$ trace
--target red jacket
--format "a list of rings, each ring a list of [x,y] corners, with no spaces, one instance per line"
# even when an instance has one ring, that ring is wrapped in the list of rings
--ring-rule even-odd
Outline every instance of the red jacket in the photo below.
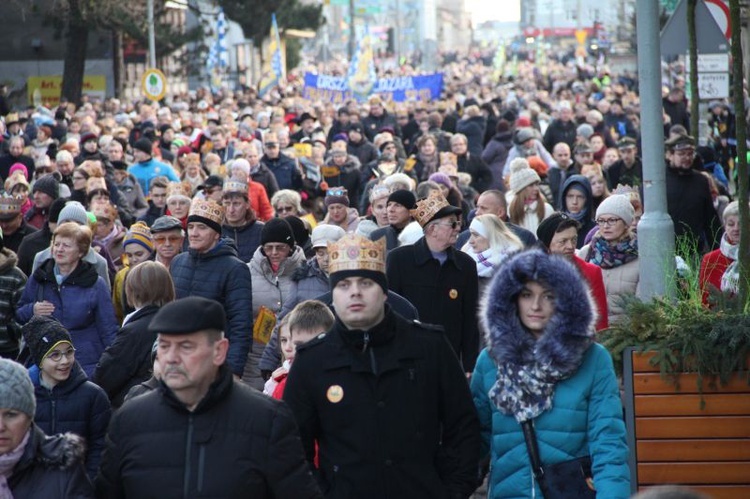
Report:
[[[573,254],[573,260],[588,283],[596,304],[598,317],[596,325],[596,330],[601,331],[608,328],[608,310],[606,292],[603,280],[602,272],[599,266],[589,263],[578,257]]]
[[[248,178],[248,198],[252,208],[256,215],[257,219],[265,222],[274,217],[274,211],[272,207],[263,184],[254,181]]]
[[[704,305],[708,305],[709,290],[713,287],[716,291],[721,289],[721,279],[728,266],[733,262],[721,253],[719,248],[704,255],[701,263],[699,275],[699,283],[702,294],[702,300]]]

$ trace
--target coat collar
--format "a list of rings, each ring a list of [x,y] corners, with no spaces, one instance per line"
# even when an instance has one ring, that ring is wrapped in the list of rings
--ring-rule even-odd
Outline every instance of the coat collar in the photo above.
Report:
[[[435,260],[429,247],[427,244],[425,235],[414,244],[415,252],[414,254],[415,258],[415,263],[419,266],[426,265],[430,260]],[[446,250],[447,260],[453,263],[458,270],[463,270],[463,265],[456,257],[456,249],[452,246]]]

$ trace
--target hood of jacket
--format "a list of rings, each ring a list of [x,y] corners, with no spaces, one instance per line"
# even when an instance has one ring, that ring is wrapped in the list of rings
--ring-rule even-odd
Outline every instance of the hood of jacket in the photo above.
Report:
[[[595,318],[595,307],[591,294],[573,263],[560,256],[547,254],[540,249],[518,252],[505,260],[492,279],[482,300],[480,317],[486,332],[487,343],[490,355],[498,365],[510,364],[525,365],[535,360],[550,365],[562,372],[572,372],[579,366],[585,352],[593,341]],[[541,282],[555,292],[555,311],[538,341],[528,332],[519,319],[516,300],[525,283],[532,280]]]
[[[595,215],[593,211],[594,203],[590,181],[584,176],[579,174],[575,174],[567,178],[564,183],[561,192],[561,198],[564,202],[568,189],[575,184],[581,186],[586,196],[586,207],[588,211],[588,216],[593,219]],[[560,211],[566,211],[565,209]]]
[[[86,288],[93,286],[97,282],[98,275],[95,268],[91,263],[81,260],[76,268],[68,275],[64,281],[66,285],[80,286]],[[55,278],[54,271],[55,262],[53,258],[49,258],[37,268],[33,275],[34,278],[41,283],[52,283],[57,287],[57,282]]]
[[[52,392],[56,395],[67,395],[89,379],[77,361],[72,364],[70,375],[67,380],[60,383],[53,387]],[[41,392],[43,396],[50,392],[48,389],[42,386],[41,381],[41,370],[36,364],[29,369],[29,374],[36,391]],[[38,398],[40,393],[37,393]]]
[[[256,272],[268,278],[272,276],[283,277],[291,277],[300,266],[303,266],[306,260],[303,249],[299,246],[295,246],[294,251],[280,264],[277,274],[273,273],[270,262],[262,250],[262,246],[259,246],[256,250],[249,265],[252,272]]]
[[[512,132],[508,131],[509,132],[498,132],[493,136],[491,140],[507,145],[513,145],[512,136]]]
[[[15,253],[11,250],[7,248],[3,248],[0,252],[0,273],[4,273],[16,266],[18,262],[18,259]]]
[[[16,466],[16,471],[20,472],[24,469],[35,464],[50,469],[65,470],[83,461],[86,447],[83,437],[69,433],[50,436],[45,435],[43,431],[32,423],[30,437],[20,461]]]
[[[328,281],[328,276],[320,268],[318,264],[317,259],[313,257],[304,265],[294,270],[292,277],[292,281],[297,282],[310,278],[318,278]]]
[[[210,259],[227,255],[237,257],[238,254],[236,246],[233,240],[222,236],[214,248],[204,253],[200,253],[193,249],[189,249],[188,252],[191,257],[198,259]]]

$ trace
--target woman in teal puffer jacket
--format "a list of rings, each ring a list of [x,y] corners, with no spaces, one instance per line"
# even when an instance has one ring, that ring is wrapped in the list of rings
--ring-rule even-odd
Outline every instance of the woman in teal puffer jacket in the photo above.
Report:
[[[534,250],[515,254],[502,265],[490,284],[483,306],[482,315],[486,330],[488,347],[481,352],[471,380],[471,389],[480,418],[484,455],[490,452],[489,498],[519,498],[544,497],[534,479],[520,422],[531,419],[534,424],[542,463],[547,466],[589,455],[592,460],[593,481],[599,497],[627,499],[631,494],[627,442],[618,387],[610,354],[593,340],[595,315],[589,291],[574,266],[562,258]]]

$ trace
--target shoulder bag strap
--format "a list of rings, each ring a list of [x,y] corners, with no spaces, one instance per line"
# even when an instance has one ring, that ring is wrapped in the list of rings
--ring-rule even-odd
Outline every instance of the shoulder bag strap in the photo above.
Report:
[[[521,423],[521,424],[530,461],[535,479],[540,483],[543,478],[544,472],[539,453],[535,430],[533,424],[533,420],[527,420]]]

